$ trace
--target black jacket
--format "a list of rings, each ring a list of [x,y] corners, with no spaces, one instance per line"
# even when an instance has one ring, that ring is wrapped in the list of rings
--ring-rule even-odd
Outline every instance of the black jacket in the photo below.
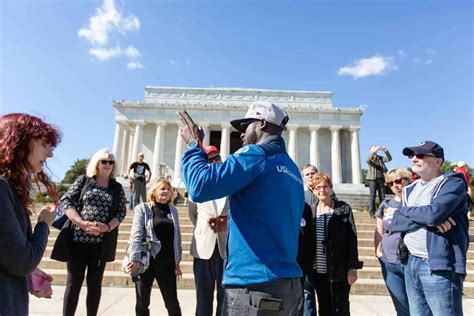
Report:
[[[357,234],[353,215],[351,207],[346,203],[344,201],[333,199],[334,207],[334,211],[328,223],[328,233],[326,245],[327,263],[327,267],[328,275],[331,281],[340,282],[347,282],[347,272],[350,268],[355,269],[361,269],[363,265],[363,262],[359,261],[358,255]]]
[[[311,208],[307,203],[305,203],[303,212],[300,232],[299,236],[299,240],[297,260],[299,265],[303,272],[303,278],[306,276],[311,277],[313,269],[315,253],[315,228]]]

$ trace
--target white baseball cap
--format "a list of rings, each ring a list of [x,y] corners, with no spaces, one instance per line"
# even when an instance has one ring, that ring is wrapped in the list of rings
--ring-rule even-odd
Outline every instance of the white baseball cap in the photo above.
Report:
[[[287,112],[275,104],[270,102],[262,101],[256,101],[251,104],[244,118],[242,119],[233,120],[230,122],[233,127],[240,132],[243,133],[246,131],[242,129],[242,124],[253,121],[263,119],[268,122],[278,126],[284,130],[286,130],[286,125],[289,119]]]

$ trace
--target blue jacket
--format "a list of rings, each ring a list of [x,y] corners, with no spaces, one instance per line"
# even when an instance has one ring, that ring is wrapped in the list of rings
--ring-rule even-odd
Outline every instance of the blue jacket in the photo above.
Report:
[[[461,274],[466,274],[466,255],[469,244],[467,210],[467,203],[466,184],[462,174],[449,172],[444,174],[444,178],[435,189],[431,203],[425,206],[411,207],[406,206],[408,197],[415,186],[416,182],[409,185],[404,188],[404,197],[402,203],[403,206],[395,212],[392,221],[392,232],[406,232],[415,230],[423,227],[427,228],[427,245],[429,264],[430,269],[434,271],[439,270],[451,270]],[[434,226],[439,225],[445,221],[450,217],[455,221],[456,225],[451,230],[446,233],[440,233]]]
[[[229,196],[230,206],[228,217],[228,225],[227,258],[223,281],[225,285],[243,285],[258,284],[279,278],[297,278],[303,276],[296,260],[298,247],[298,239],[304,203],[303,183],[298,169],[286,152],[284,140],[278,136],[269,136],[262,144],[245,146],[232,155],[221,165],[207,163],[207,156],[201,148],[187,149],[182,161],[183,178],[192,199],[196,203]]]

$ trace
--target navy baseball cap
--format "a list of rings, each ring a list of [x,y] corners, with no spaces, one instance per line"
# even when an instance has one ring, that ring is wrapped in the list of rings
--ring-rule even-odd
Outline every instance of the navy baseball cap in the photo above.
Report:
[[[430,141],[425,141],[418,144],[417,145],[410,147],[405,147],[402,152],[404,156],[412,156],[418,154],[431,154],[438,158],[442,158],[444,161],[444,150],[441,146],[434,142]]]

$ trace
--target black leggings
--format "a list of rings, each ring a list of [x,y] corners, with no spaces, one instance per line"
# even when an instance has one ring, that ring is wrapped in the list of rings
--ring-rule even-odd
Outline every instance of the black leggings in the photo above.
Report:
[[[71,251],[71,258],[67,263],[67,282],[64,296],[63,309],[63,315],[74,315],[76,310],[80,293],[81,287],[83,283],[85,272],[87,267],[87,296],[86,300],[87,314],[89,316],[97,315],[101,296],[101,291],[102,281],[106,263],[99,260],[101,251],[101,244],[91,244],[73,243]]]
[[[154,279],[156,279],[169,315],[174,316],[181,316],[181,311],[177,296],[177,290],[176,271],[174,259],[152,258],[151,257],[149,269],[143,273],[139,275],[135,281],[136,297],[136,308],[135,306],[136,315],[149,315],[150,313],[149,308],[151,291]]]

